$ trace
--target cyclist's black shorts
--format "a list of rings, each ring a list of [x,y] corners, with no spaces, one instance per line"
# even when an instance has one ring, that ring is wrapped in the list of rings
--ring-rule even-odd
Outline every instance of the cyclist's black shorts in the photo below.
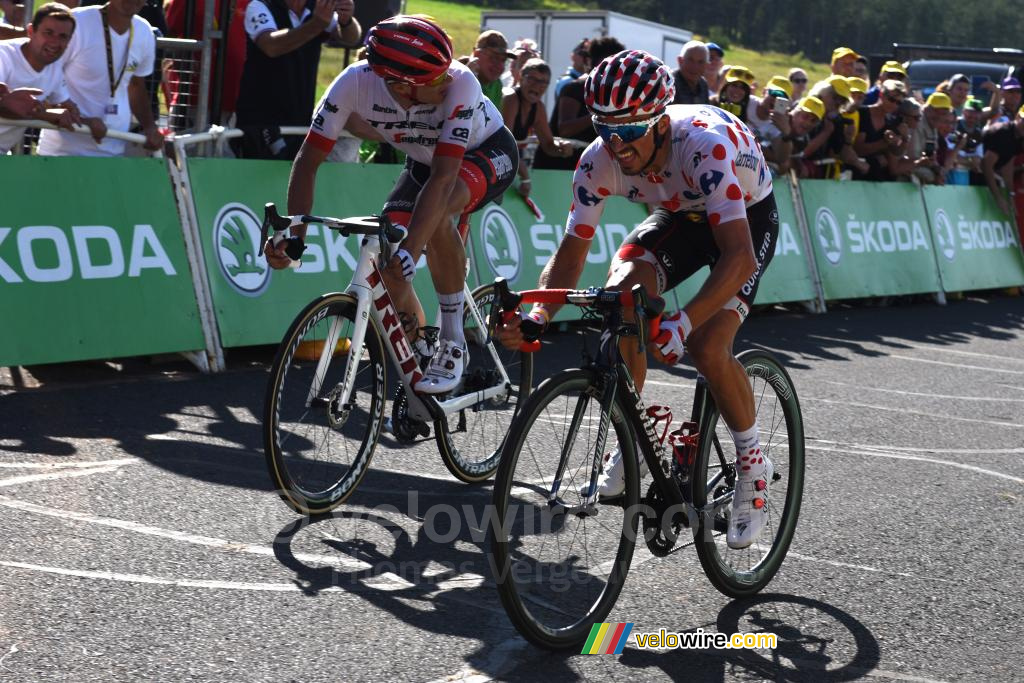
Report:
[[[503,193],[511,184],[518,170],[519,156],[514,137],[506,127],[502,127],[473,150],[468,151],[464,154],[458,177],[469,187],[471,198],[460,218],[460,231],[468,215],[478,210]],[[385,203],[383,211],[394,222],[407,225],[419,194],[430,175],[430,166],[407,157],[406,164]]]
[[[641,260],[651,264],[656,272],[660,294],[673,288],[706,265],[713,268],[721,255],[704,212],[671,212],[663,208],[658,208],[627,237],[616,256],[617,261]],[[779,225],[778,213],[773,193],[748,208],[747,215],[757,264],[754,273],[725,307],[736,312],[743,321],[754,301],[760,280],[774,253]]]

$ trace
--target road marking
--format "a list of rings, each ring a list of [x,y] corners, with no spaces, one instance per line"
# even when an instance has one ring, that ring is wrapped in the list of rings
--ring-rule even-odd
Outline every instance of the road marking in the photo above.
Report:
[[[859,390],[865,390],[903,395],[933,398],[953,399],[960,401],[981,401],[1004,402],[1024,403],[1024,398],[996,398],[941,394],[908,391],[864,386],[858,384],[827,380],[824,383],[842,386],[854,387]]]
[[[880,451],[862,450],[852,450],[848,448],[833,448],[810,445],[805,445],[806,450],[812,450],[870,456],[903,460],[917,461],[949,466],[977,473],[1008,480],[1024,484],[1024,478],[1014,476],[1000,472],[952,461]]]
[[[891,354],[886,357],[891,358],[938,365],[953,367],[960,369],[978,370],[1019,375],[1024,375],[1024,371],[1018,370],[1001,369],[988,367],[960,364],[906,356],[895,354]]]
[[[985,454],[1013,454],[1024,453],[1024,447],[1008,448],[951,449],[941,448],[933,448],[909,447],[851,443],[815,438],[808,439],[820,443],[837,445],[859,449],[877,450],[885,452],[894,451],[922,452],[927,453]]]
[[[107,467],[98,467],[89,469],[67,470],[43,474],[26,475],[4,479],[0,479],[0,487],[12,486],[39,481],[43,481],[68,478],[88,476],[95,474],[110,473],[118,470],[120,466],[111,466]]]
[[[19,469],[72,469],[79,468],[83,469],[96,467],[117,466],[138,463],[140,461],[136,458],[127,458],[114,460],[81,462],[34,463],[23,462],[19,463],[0,463],[0,468]]]
[[[973,357],[984,358],[1002,361],[1024,363],[1024,359],[1008,357],[995,354],[991,354],[958,350],[929,345],[924,345],[904,344],[911,348],[925,350],[932,350],[940,352]]]
[[[952,415],[921,411],[862,403],[845,400],[836,400],[813,397],[801,397],[801,402],[812,401],[842,405],[847,407],[851,406],[921,416],[946,420],[954,420],[964,422],[977,423],[1019,429],[1024,428],[1024,425],[1018,423],[961,417]]]

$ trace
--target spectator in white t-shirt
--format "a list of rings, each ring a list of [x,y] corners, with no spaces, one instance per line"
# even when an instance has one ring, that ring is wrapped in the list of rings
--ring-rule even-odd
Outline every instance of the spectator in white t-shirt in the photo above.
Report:
[[[32,88],[38,91],[39,104],[25,115],[16,115],[11,118],[30,118],[43,120],[70,130],[74,124],[88,124],[98,140],[106,132],[98,118],[83,121],[77,108],[65,89],[61,59],[75,29],[75,21],[70,9],[61,3],[44,4],[37,10],[28,29],[28,38],[0,42],[0,80],[11,89]],[[0,126],[0,154],[6,153],[19,142],[25,131],[25,126]]]
[[[63,70],[68,91],[84,116],[100,117],[107,130],[130,131],[133,114],[147,139],[146,149],[160,149],[163,143],[163,136],[157,127],[145,78],[153,73],[156,41],[150,23],[135,14],[145,6],[145,0],[110,0],[106,5],[81,7],[73,11],[77,26],[66,51]],[[125,145],[123,141],[105,138],[99,143],[83,135],[50,130],[43,130],[37,152],[41,155],[68,156],[118,156],[124,153]]]

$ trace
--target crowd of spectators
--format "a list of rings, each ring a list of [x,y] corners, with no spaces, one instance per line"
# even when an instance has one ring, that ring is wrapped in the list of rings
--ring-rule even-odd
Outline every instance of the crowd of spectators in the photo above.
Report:
[[[867,59],[846,45],[833,50],[828,78],[810,84],[806,70],[792,67],[785,75],[756,74],[744,65],[727,63],[721,45],[693,40],[681,46],[675,70],[676,104],[713,104],[733,113],[757,134],[774,173],[802,177],[988,185],[1003,206],[1007,202],[997,185],[1012,180],[1013,158],[1024,149],[1024,112],[1021,108],[1021,83],[1014,77],[983,83],[973,95],[971,77],[953,73],[926,98],[911,90],[906,69],[900,62],[887,61],[871,83]],[[184,1],[111,0],[105,5],[74,8],[56,2],[41,6],[26,29],[0,25],[0,85],[0,113],[9,118],[42,119],[67,129],[78,123],[87,126],[93,137],[46,129],[37,147],[40,154],[115,155],[124,152],[124,144],[104,136],[109,129],[142,131],[149,149],[160,147],[163,135],[155,123],[153,93],[146,93],[144,78],[158,68],[153,26],[183,37],[196,37],[199,25],[184,27]],[[221,104],[226,123],[231,113],[244,135],[233,148],[238,157],[292,159],[300,140],[281,136],[281,126],[306,126],[312,113],[317,69],[322,45],[356,47],[364,31],[354,16],[355,0],[240,0],[228,39]],[[486,95],[498,106],[523,150],[519,192],[529,195],[531,156],[537,146],[533,167],[571,169],[595,134],[583,100],[583,82],[592,65],[625,48],[616,38],[604,36],[578,42],[558,78],[532,39],[518,39],[512,46],[502,33],[489,29],[480,34],[471,53],[460,59],[476,73]],[[165,96],[172,109],[179,102],[178,75],[164,67]],[[0,128],[0,152],[12,148],[22,131],[17,125]],[[16,20],[19,4],[0,0],[0,11]],[[550,86],[555,92],[555,105],[549,113],[542,99]]]

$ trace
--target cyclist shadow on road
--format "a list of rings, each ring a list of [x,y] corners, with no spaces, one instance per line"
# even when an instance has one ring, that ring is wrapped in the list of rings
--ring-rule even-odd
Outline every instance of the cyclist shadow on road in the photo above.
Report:
[[[467,503],[467,498],[446,495],[439,500],[457,500],[462,517],[432,512],[436,505],[419,514],[417,505],[402,505],[399,498],[405,491],[393,495],[375,494],[376,505],[368,511],[339,510],[316,518],[302,518],[285,526],[272,541],[276,559],[294,574],[293,582],[312,598],[338,590],[361,596],[374,610],[386,611],[398,622],[423,632],[481,642],[479,647],[464,658],[466,668],[495,677],[504,677],[521,659],[516,653],[533,649],[517,635],[498,599],[485,549],[487,543],[482,510],[491,497],[488,489],[476,489],[486,495],[472,498],[477,504]],[[576,680],[578,676],[563,656],[546,656],[543,671],[546,680]]]
[[[782,594],[759,594],[751,599],[730,601],[719,613],[716,628],[718,633],[775,633],[778,646],[772,650],[643,650],[627,647],[619,661],[622,665],[636,669],[658,668],[674,680],[698,681],[710,683],[736,677],[749,677],[779,681],[845,681],[861,679],[876,669],[880,661],[880,648],[877,640],[864,624],[842,609],[816,599]]]

